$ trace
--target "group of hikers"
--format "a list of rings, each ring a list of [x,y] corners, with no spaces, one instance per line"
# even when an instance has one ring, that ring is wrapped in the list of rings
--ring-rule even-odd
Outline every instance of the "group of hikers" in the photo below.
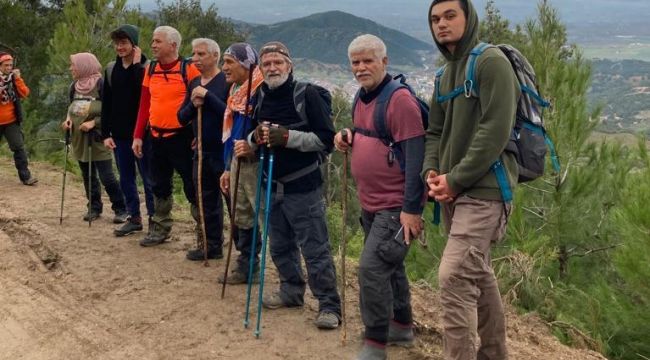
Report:
[[[469,56],[478,43],[478,16],[470,0],[433,0],[427,16],[435,43],[447,64],[440,74],[427,119],[416,96],[398,79],[387,73],[388,58],[385,44],[377,35],[359,35],[347,47],[351,70],[360,87],[353,105],[353,127],[336,130],[332,124],[329,92],[319,86],[295,80],[290,50],[279,41],[268,42],[257,51],[248,43],[234,43],[222,53],[216,41],[200,37],[192,41],[192,60],[180,58],[181,36],[176,29],[163,25],[154,30],[151,48],[154,61],[147,59],[138,46],[139,28],[124,24],[110,34],[117,56],[104,70],[92,53],[70,55],[70,69],[74,82],[70,90],[70,105],[62,129],[71,135],[72,152],[81,169],[89,202],[84,220],[93,220],[103,213],[99,180],[107,191],[115,216],[115,237],[144,230],[135,173],[142,175],[149,228],[139,244],[146,247],[162,244],[172,232],[173,172],[179,173],[196,224],[197,239],[205,238],[208,243],[186,252],[188,260],[223,258],[223,196],[234,214],[232,234],[239,254],[235,268],[217,281],[240,285],[252,282],[259,265],[262,223],[268,221],[270,254],[279,274],[280,288],[264,295],[263,306],[269,309],[303,306],[307,283],[319,304],[315,325],[321,329],[337,329],[341,321],[341,304],[329,242],[320,161],[332,149],[351,154],[351,173],[356,183],[365,238],[358,271],[360,312],[365,328],[359,360],[387,359],[386,345],[414,345],[413,316],[404,261],[412,241],[424,228],[422,213],[427,197],[440,203],[448,237],[439,268],[439,280],[445,359],[507,359],[505,319],[497,282],[490,263],[490,246],[503,238],[511,205],[503,197],[502,178],[493,168],[496,160],[510,185],[517,183],[517,164],[513,155],[505,151],[514,125],[520,88],[510,63],[500,50],[490,47],[479,56]],[[11,69],[11,56],[3,53],[0,57],[3,83],[0,128],[12,147],[21,181],[33,185],[22,144],[19,99],[29,94],[19,72]],[[256,204],[269,181],[271,186],[270,202],[263,198],[261,208],[270,208],[267,221]],[[473,88],[467,89],[466,73],[470,59],[475,70]],[[200,184],[205,226],[201,228],[197,189]],[[119,183],[113,172],[113,155],[119,170]],[[303,273],[301,253],[308,276]]]

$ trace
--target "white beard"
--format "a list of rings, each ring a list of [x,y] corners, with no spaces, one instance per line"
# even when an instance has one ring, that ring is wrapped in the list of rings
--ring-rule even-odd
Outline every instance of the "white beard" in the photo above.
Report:
[[[268,87],[272,90],[277,88],[284,84],[288,79],[289,75],[289,73],[284,73],[286,74],[282,74],[279,78],[274,77],[272,80],[267,77],[266,76],[264,80]]]

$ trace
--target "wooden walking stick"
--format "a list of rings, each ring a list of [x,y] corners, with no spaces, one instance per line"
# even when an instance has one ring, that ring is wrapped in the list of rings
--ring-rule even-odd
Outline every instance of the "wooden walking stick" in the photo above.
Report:
[[[202,241],[204,258],[204,266],[209,267],[208,256],[208,247],[205,223],[203,200],[202,181],[203,154],[202,147],[202,105],[197,108],[198,113],[197,116],[197,147],[198,153],[197,186],[197,199],[199,214],[199,223],[201,230],[201,236],[200,240]]]
[[[342,206],[342,222],[341,237],[339,245],[339,250],[341,257],[341,306],[342,326],[343,330],[341,333],[341,341],[343,345],[345,345],[347,336],[346,305],[346,256],[346,252],[347,208],[348,186],[348,173],[347,169],[348,165],[348,153],[347,149],[344,153],[343,170],[343,187],[341,204]],[[345,129],[341,131],[342,139],[345,143],[348,143],[348,135]]]
[[[237,169],[235,173],[234,184],[233,190],[235,194],[231,197],[230,226],[230,240],[227,254],[221,294],[221,299],[225,298],[225,291],[227,283],[229,267],[230,263],[233,245],[235,238],[233,229],[235,229],[235,219],[239,179],[241,164],[241,158],[237,157],[236,159]],[[249,106],[251,95],[253,71],[256,65],[250,64],[249,71],[247,93],[246,102],[244,110],[244,116],[249,119]],[[252,241],[255,243],[257,239],[257,235],[254,233]]]

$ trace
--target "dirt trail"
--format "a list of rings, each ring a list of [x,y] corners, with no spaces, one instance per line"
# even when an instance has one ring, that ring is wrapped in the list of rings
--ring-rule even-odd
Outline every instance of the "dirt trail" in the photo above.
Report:
[[[225,300],[220,299],[216,276],[223,271],[225,260],[211,261],[210,268],[184,259],[185,252],[193,243],[192,225],[181,220],[175,224],[171,241],[154,248],[141,248],[137,242],[142,235],[113,238],[110,208],[106,199],[104,215],[90,227],[80,219],[85,206],[80,180],[73,177],[67,185],[63,227],[58,224],[61,170],[45,164],[32,164],[33,171],[40,181],[34,188],[19,184],[11,160],[4,157],[0,160],[0,359],[338,359],[353,359],[360,345],[358,338],[361,328],[357,301],[358,293],[354,271],[349,271],[347,294],[348,300],[348,345],[341,347],[339,331],[319,331],[312,325],[318,305],[309,294],[304,308],[263,311],[262,337],[256,340],[251,329],[243,328],[245,286],[229,286]],[[509,313],[509,345],[513,359],[603,359],[595,353],[568,348],[558,343],[540,321],[533,317],[520,317]],[[413,303],[419,328],[418,343],[414,349],[389,349],[390,359],[441,359],[437,295],[425,286],[414,286]],[[277,277],[271,267],[265,289],[277,288]]]

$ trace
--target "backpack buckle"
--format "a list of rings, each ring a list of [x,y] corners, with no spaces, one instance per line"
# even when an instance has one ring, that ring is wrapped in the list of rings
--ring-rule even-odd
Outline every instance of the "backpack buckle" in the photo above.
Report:
[[[464,83],[464,93],[466,98],[470,98],[473,87],[473,82],[471,79],[467,79]]]

